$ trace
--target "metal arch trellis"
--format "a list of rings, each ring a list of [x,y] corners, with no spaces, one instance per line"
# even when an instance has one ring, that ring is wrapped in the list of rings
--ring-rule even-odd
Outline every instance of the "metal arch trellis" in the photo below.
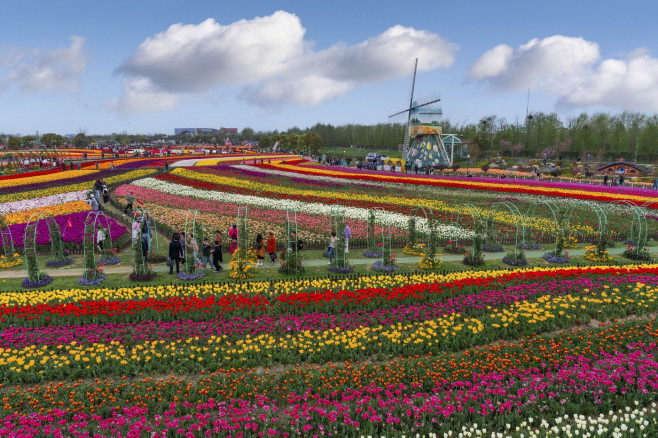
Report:
[[[436,228],[436,218],[432,209],[425,205],[416,205],[411,211],[410,216],[414,218],[418,217],[425,219],[427,226],[426,239],[426,245],[424,251],[424,259],[428,262],[435,262],[436,258],[437,233]]]
[[[647,214],[646,209],[628,200],[612,201],[612,205],[618,205],[628,207],[630,207],[632,214],[632,218],[629,231],[628,241],[631,246],[634,246],[633,253],[640,255],[643,251],[648,239],[648,225],[646,216]]]
[[[38,225],[42,217],[47,215],[44,213],[34,213],[30,215],[24,233],[24,251],[26,271],[29,282],[34,283],[42,281],[48,274],[41,273],[39,269],[36,248],[36,240]]]
[[[601,242],[607,238],[607,230],[608,224],[607,215],[601,206],[597,203],[585,200],[583,200],[568,207],[564,214],[564,220],[567,224],[567,227],[570,227],[571,219],[573,214],[579,206],[586,206],[596,214],[598,222],[598,241]]]
[[[347,268],[346,256],[345,253],[346,248],[345,217],[345,209],[341,206],[335,205],[331,207],[330,214],[330,229],[335,232],[337,237],[336,246],[336,256],[332,265],[337,268]]]
[[[51,256],[53,257],[53,261],[60,261],[64,260],[64,251],[61,231],[57,223],[52,215],[45,217],[48,228],[50,237],[51,245]]]
[[[516,232],[515,233],[515,239],[513,253],[515,260],[522,256],[523,251],[522,248],[519,248],[519,238],[520,236],[522,241],[525,233],[525,225],[524,216],[520,212],[518,208],[513,204],[507,201],[502,201],[491,204],[491,208],[492,214],[500,209],[504,208],[507,209],[514,218]]]
[[[109,249],[110,251],[113,247],[111,236],[111,224],[106,216],[100,211],[92,211],[87,214],[84,221],[83,236],[84,278],[91,281],[97,279],[102,273],[97,266],[94,248],[99,243],[97,239],[99,225],[102,229],[101,218],[104,222],[104,227],[105,239],[103,242],[103,250]]]
[[[287,208],[286,211],[285,223],[286,237],[286,246],[284,250],[285,258],[282,265],[282,272],[289,274],[301,274],[304,270],[300,262],[298,229],[297,210],[294,208]]]
[[[197,220],[199,214],[197,209],[188,209],[186,213],[185,226],[185,246],[184,250],[185,254],[185,272],[188,274],[195,274],[201,261],[198,260],[198,248],[199,242],[203,242],[203,230],[200,221]],[[197,245],[197,255],[194,254],[194,246],[192,242],[193,238]]]
[[[460,219],[462,217],[466,218],[470,216],[473,225],[472,254],[480,257],[482,249],[483,230],[482,215],[479,209],[475,205],[468,203],[462,203],[458,205],[466,212],[461,214],[458,210],[452,214],[451,221],[452,228],[451,229],[452,236],[451,238],[454,242],[458,241],[457,235],[459,231]]]
[[[382,251],[378,247],[378,243],[376,233],[376,227],[378,220],[382,220],[383,214],[384,211],[382,207],[372,207],[368,209],[367,236],[367,248],[364,254],[368,257],[378,258],[382,256]]]
[[[140,218],[145,218],[148,213],[147,209],[139,208],[140,214],[133,214],[133,219],[131,225],[131,250],[133,258],[133,273],[139,275],[145,275],[151,272],[149,266],[148,268],[147,260],[144,256],[142,246],[142,227],[140,223],[141,222]],[[135,237],[136,224],[137,226],[137,237]]]
[[[522,249],[541,249],[539,239],[529,238],[528,233],[531,232],[535,233],[539,230],[535,224],[536,220],[535,215],[539,207],[544,206],[550,211],[555,225],[554,231],[555,243],[554,253],[561,253],[562,249],[558,250],[561,246],[563,247],[566,236],[564,228],[564,217],[556,203],[550,200],[539,200],[529,206],[524,217],[522,244]]]
[[[3,215],[0,215],[0,237],[2,240],[2,245],[5,258],[9,260],[13,258],[15,253],[14,243],[10,228],[5,219]]]
[[[384,266],[389,266],[393,264],[392,259],[392,246],[391,227],[389,222],[385,219],[383,215],[379,215],[380,219],[378,222],[380,230],[381,238],[381,244],[382,252],[381,250],[382,264]]]

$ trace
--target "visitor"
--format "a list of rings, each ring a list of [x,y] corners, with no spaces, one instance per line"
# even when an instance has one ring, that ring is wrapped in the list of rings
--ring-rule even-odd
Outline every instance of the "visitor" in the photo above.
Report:
[[[303,248],[303,241],[297,239],[297,235],[295,231],[290,232],[290,241],[288,251],[293,251],[295,250],[295,246],[296,244],[297,251],[301,251]]]
[[[103,185],[102,188],[103,203],[105,204],[109,203],[109,192],[106,185]]]
[[[98,170],[99,168],[98,161],[95,161],[95,169]]]
[[[214,248],[212,252],[213,256],[213,264],[215,268],[214,272],[220,272],[224,269],[220,266],[220,262],[223,262],[222,249],[221,247],[222,243],[220,240],[215,240],[214,243]]]
[[[137,220],[133,220],[132,227],[132,237],[133,241],[134,241],[140,238],[141,234],[141,229],[140,224]]]
[[[617,184],[617,177],[615,176],[613,176],[612,181],[612,186],[616,186]]]
[[[142,238],[141,243],[142,255],[145,263],[148,262],[149,243],[147,241],[145,238]]]
[[[145,213],[142,220],[142,224],[141,228],[142,238],[147,242],[147,248],[148,252],[151,252],[151,239],[152,235],[150,219],[147,212]]]
[[[208,263],[211,263],[211,257],[212,247],[209,242],[209,238],[205,237],[202,246],[202,264],[204,269],[206,269]]]
[[[176,270],[176,274],[180,272],[179,267],[181,256],[182,248],[179,240],[177,235],[176,239],[172,240],[169,245],[169,257],[171,261],[169,264],[170,270],[169,275],[173,274],[173,268],[175,263]]]
[[[79,161],[77,164],[77,169],[78,171],[81,170],[81,165]]]
[[[605,175],[603,181],[603,185],[606,186],[608,185],[608,175]]]
[[[124,216],[130,211],[132,214],[134,198],[132,190],[129,195],[126,198],[127,205],[125,209],[124,210]]]
[[[619,180],[619,185],[620,187],[623,186],[624,182],[624,176],[622,175],[620,175]]]
[[[271,259],[271,264],[274,265],[276,257],[277,257],[276,252],[276,240],[273,231],[268,231],[267,250],[268,253]]]
[[[237,224],[234,223],[229,231],[228,235],[230,240],[230,244],[229,249],[230,254],[233,255],[234,251],[237,249],[238,245],[238,233]]]
[[[414,164],[415,175],[416,174],[417,176],[420,169],[420,163],[419,159],[417,159]]]
[[[114,164],[112,160],[110,163],[110,170],[113,171],[114,169]]]
[[[66,165],[64,161],[61,162],[62,171],[65,171],[66,169]]]
[[[169,169],[169,167],[168,160],[165,160],[165,171],[168,171]]]
[[[103,251],[104,240],[105,242],[106,236],[104,230],[101,226],[97,231],[96,238],[98,251],[101,252]]]
[[[180,235],[180,242],[183,249],[183,251],[181,257],[183,260],[185,257],[185,251],[187,242],[186,241],[186,234],[185,232],[181,232]]]
[[[94,185],[94,195],[98,203],[99,202],[100,203],[101,196],[102,192],[102,185],[100,179],[97,179]]]
[[[175,240],[180,239],[181,232],[179,227],[177,226],[175,229],[173,234],[172,235],[172,241]]]
[[[329,263],[327,264],[331,265],[336,257],[336,243],[337,239],[335,230],[334,232],[333,230],[330,235],[329,242],[328,253],[329,259]]]
[[[187,246],[192,248],[194,260],[194,262],[197,266],[202,264],[202,262],[199,258],[198,256],[199,250],[198,244],[195,238],[193,233],[191,233],[190,238],[190,242]]]
[[[263,244],[263,238],[261,233],[258,233],[255,240],[254,247],[255,254],[257,258],[257,266],[263,266],[263,262],[265,253],[265,248]]]
[[[658,177],[655,177],[653,181],[653,188],[654,190],[658,190]]]
[[[351,238],[351,229],[347,223],[344,229],[345,247],[345,253],[348,253],[349,251],[349,241]]]

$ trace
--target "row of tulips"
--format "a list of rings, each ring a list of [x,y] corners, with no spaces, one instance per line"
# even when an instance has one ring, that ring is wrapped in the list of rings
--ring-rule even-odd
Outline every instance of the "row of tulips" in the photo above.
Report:
[[[170,175],[164,175],[160,178],[147,178],[136,181],[132,185],[151,188],[164,193],[216,202],[260,207],[284,211],[293,209],[302,213],[330,216],[332,212],[332,205],[320,197],[307,201],[288,199],[284,197],[279,198],[237,194],[235,190],[225,191],[220,191],[211,183],[207,183]],[[451,225],[439,225],[436,232],[440,238],[472,238],[473,232]],[[359,203],[360,207],[348,206],[343,206],[344,216],[361,221],[367,221],[369,216],[368,207],[376,206]],[[391,226],[403,229],[408,226],[408,215],[391,212],[384,212],[382,219]],[[417,227],[419,231],[427,231],[427,222],[424,217],[417,220]],[[169,182],[173,179],[177,182]]]
[[[6,214],[5,217],[6,223],[9,225],[27,223],[32,217],[33,221],[40,214],[56,216],[63,215],[69,213],[82,212],[92,210],[88,203],[81,200],[76,201],[59,203],[53,205],[35,208],[18,212]]]
[[[313,305],[302,307],[298,315],[289,313],[289,309],[278,299],[269,301],[259,296],[230,296],[217,299],[210,297],[203,300],[195,298],[162,300],[149,300],[138,302],[87,302],[76,304],[34,307],[30,313],[18,309],[4,316],[9,325],[0,332],[0,349],[18,349],[37,344],[54,346],[75,341],[81,344],[120,342],[123,346],[147,341],[183,338],[207,339],[214,335],[225,335],[230,339],[266,334],[274,336],[285,336],[307,331],[352,330],[359,328],[412,322],[417,323],[455,314],[477,316],[489,313],[489,309],[496,308],[500,313],[497,317],[504,318],[503,325],[515,324],[507,314],[511,305],[538,298],[564,296],[578,297],[589,294],[593,290],[604,290],[610,286],[617,286],[605,300],[612,306],[620,303],[616,291],[640,284],[658,286],[658,277],[633,275],[626,276],[587,278],[526,284],[460,294],[428,297],[442,300],[398,305],[395,300],[382,299],[381,304],[370,302],[352,311],[345,310],[343,303],[329,307],[325,312],[316,311]],[[130,322],[91,322],[99,319],[107,321],[137,318]],[[29,324],[42,324],[29,327],[20,319],[30,318]],[[75,323],[67,324],[71,318]]]
[[[516,339],[588,322],[589,319],[606,320],[654,313],[658,308],[658,286],[647,286],[639,283],[623,288],[590,291],[585,295],[548,295],[525,301],[512,302],[508,307],[495,308],[479,314],[455,313],[417,321],[410,320],[389,324],[378,323],[345,329],[338,327],[275,334],[263,333],[236,337],[226,334],[170,339],[149,339],[129,345],[115,341],[84,344],[76,341],[57,345],[33,344],[25,347],[0,349],[0,374],[4,381],[35,381],[112,373],[121,374],[134,374],[144,372],[167,372],[172,369],[182,373],[202,365],[205,370],[213,370],[237,364],[251,366],[309,362],[322,363],[334,360],[363,359],[369,357],[390,358],[398,355],[433,354],[448,351],[457,351],[473,346],[504,339]]]
[[[35,186],[39,184],[50,183],[48,184],[59,183],[63,180],[82,177],[88,177],[99,172],[95,170],[69,170],[67,171],[53,172],[35,175],[34,173],[19,174],[21,178],[8,179],[0,180],[0,189],[17,190],[26,185]],[[9,191],[0,192],[1,193],[6,193]]]
[[[227,231],[236,220],[239,204],[223,203],[183,197],[158,191],[150,188],[133,185],[124,185],[117,188],[115,192],[117,196],[127,196],[131,191],[137,199],[147,200],[146,207],[153,218],[172,227],[177,226],[184,228],[187,209],[197,209],[200,213],[199,218],[206,226],[207,235],[214,235],[214,230]],[[274,235],[284,239],[286,232],[285,228],[286,211],[271,209],[264,207],[253,207],[249,209],[250,229],[254,233],[259,232],[264,233],[271,229],[276,233]],[[307,213],[297,213],[298,236],[303,240],[311,240],[326,239],[330,224],[329,217],[320,215]],[[353,238],[367,238],[367,222],[347,218],[346,223],[350,225]],[[391,233],[396,236],[406,236],[406,230],[398,228],[392,228]],[[179,208],[166,208],[163,206]],[[185,209],[180,208],[183,204]]]
[[[218,284],[212,283],[181,285],[171,285],[124,287],[110,289],[104,288],[91,289],[39,290],[15,292],[6,292],[0,295],[0,308],[3,314],[14,312],[16,308],[28,309],[33,306],[63,303],[74,303],[93,300],[134,300],[157,299],[176,297],[194,297],[205,298],[209,296],[219,297],[230,295],[262,295],[266,297],[290,296],[290,300],[299,300],[307,302],[318,301],[326,295],[327,291],[337,292],[336,299],[348,298],[348,294],[355,292],[368,299],[368,295],[387,292],[377,292],[393,289],[404,296],[413,297],[414,293],[426,290],[430,294],[452,289],[460,290],[466,286],[487,287],[494,283],[555,279],[589,275],[658,274],[658,264],[645,264],[629,266],[592,266],[557,268],[535,268],[510,270],[474,271],[454,272],[443,274],[433,272],[427,273],[366,276],[361,277],[304,279],[271,283],[266,281]]]
[[[259,165],[259,167],[272,168],[298,173],[313,175],[329,175],[339,178],[372,180],[370,181],[403,182],[409,184],[434,185],[438,186],[503,192],[536,194],[546,196],[568,197],[606,202],[625,199],[630,200],[640,205],[648,202],[653,204],[652,208],[658,208],[658,204],[655,200],[655,195],[651,189],[637,188],[619,188],[603,186],[594,186],[562,182],[552,182],[528,180],[495,180],[484,178],[443,177],[432,177],[397,175],[372,171],[360,171],[355,169],[333,168],[327,168],[289,164],[274,163]]]
[[[0,213],[6,216],[15,213],[47,207],[54,207],[58,205],[77,201],[81,201],[87,198],[88,194],[88,190],[80,190],[82,191],[70,192],[61,194],[42,197],[26,200],[11,202],[0,204]]]
[[[59,181],[56,185],[48,182],[21,186],[17,191],[12,188],[0,189],[0,193],[5,190],[4,194],[0,194],[0,203],[14,202],[62,194],[72,192],[84,191],[85,190],[89,191],[93,189],[93,184],[95,180],[102,177],[108,185],[145,177],[155,173],[156,169],[139,169],[131,171],[102,171],[84,176],[77,177]]]
[[[361,205],[385,207],[391,205],[387,209],[409,213],[416,205],[423,205],[448,215],[471,216],[469,207],[451,204],[443,200],[426,199],[415,197],[387,196],[383,197],[364,193],[345,193],[333,191],[320,191],[316,189],[294,188],[257,182],[251,180],[224,176],[221,172],[215,173],[210,170],[200,171],[185,169],[177,169],[170,175],[163,175],[159,178],[195,187],[200,185],[185,181],[185,179],[213,184],[215,189],[224,190],[231,190],[240,189],[243,195],[264,195],[278,198],[282,197],[310,202],[337,203],[343,205],[352,205],[357,202]],[[485,216],[493,215],[493,220],[497,223],[515,226],[520,219],[510,213],[505,207],[499,210],[478,209],[480,215]],[[556,227],[555,221],[537,216],[526,220],[525,226],[540,230],[552,230]],[[571,226],[573,232],[579,234],[593,234],[593,227],[574,222]],[[176,176],[184,178],[183,180],[172,178]],[[457,220],[450,217],[448,221]]]
[[[640,409],[655,400],[657,363],[654,324],[639,322],[633,325],[619,324],[599,329],[563,333],[551,338],[535,337],[512,344],[493,344],[456,354],[394,360],[386,366],[351,362],[340,365],[310,365],[263,373],[248,369],[223,369],[192,382],[181,378],[156,379],[149,377],[130,382],[98,379],[71,384],[51,383],[43,386],[2,388],[5,416],[1,421],[5,436],[18,436],[18,430],[44,436],[62,429],[69,436],[117,436],[132,431],[134,435],[166,436],[173,434],[228,436],[308,436],[313,433],[342,436],[442,432],[474,429],[513,434],[516,426],[528,430],[543,426],[542,418],[560,418],[554,425],[569,426],[569,421],[588,422],[586,418],[572,414],[605,415],[613,426],[621,415],[616,409],[638,405],[640,423],[625,425],[644,432],[655,430],[655,422]]]

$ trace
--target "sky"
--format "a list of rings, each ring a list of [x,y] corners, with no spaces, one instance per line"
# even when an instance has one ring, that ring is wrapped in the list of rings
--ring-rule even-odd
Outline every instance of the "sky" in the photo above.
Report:
[[[28,135],[37,132],[104,134],[114,133],[173,134],[174,128],[249,128],[260,131],[306,128],[318,123],[338,125],[387,123],[389,115],[408,106],[414,58],[419,58],[415,95],[418,99],[439,93],[444,115],[452,124],[475,123],[484,116],[497,115],[511,123],[524,121],[529,92],[529,112],[557,112],[563,120],[581,113],[635,111],[658,114],[658,34],[654,20],[658,15],[658,2],[633,0],[622,3],[606,1],[424,1],[407,2],[336,0],[329,2],[297,1],[110,1],[3,1],[0,47],[0,133]]]

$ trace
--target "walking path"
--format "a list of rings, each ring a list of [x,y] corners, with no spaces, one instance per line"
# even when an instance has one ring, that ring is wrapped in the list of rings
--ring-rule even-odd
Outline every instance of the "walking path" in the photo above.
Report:
[[[104,266],[103,269],[106,274],[127,274],[132,272],[133,268],[131,263],[132,259],[131,251],[129,249],[122,251],[119,255],[123,261],[122,265],[112,266]],[[48,269],[48,274],[54,277],[76,276],[80,276],[80,268],[65,267],[57,269]],[[324,258],[320,259],[303,260],[304,267],[317,267],[328,266],[328,260]],[[25,277],[25,269],[13,270],[2,271],[2,278],[21,278]],[[374,263],[378,259],[368,258],[348,258],[350,264],[357,265],[369,265]],[[397,263],[405,264],[418,263],[421,257],[416,256],[396,256]],[[550,251],[550,245],[547,249],[530,251],[525,251],[527,259],[540,259],[546,251]],[[443,262],[462,261],[463,255],[445,254],[441,256]],[[506,252],[499,252],[495,253],[485,253],[485,260],[501,260],[506,254]],[[169,269],[164,262],[153,266],[154,272],[168,272]],[[609,255],[620,255],[626,250],[624,246],[609,249]],[[584,249],[574,249],[568,251],[570,256],[581,256],[585,253]],[[264,265],[258,269],[278,269],[279,263],[277,262],[273,265],[266,261]],[[228,268],[228,263],[224,263],[221,267]],[[362,249],[355,253],[361,255]],[[656,256],[655,252],[655,248],[650,248],[654,250],[653,255]],[[213,267],[210,265],[208,271]]]

